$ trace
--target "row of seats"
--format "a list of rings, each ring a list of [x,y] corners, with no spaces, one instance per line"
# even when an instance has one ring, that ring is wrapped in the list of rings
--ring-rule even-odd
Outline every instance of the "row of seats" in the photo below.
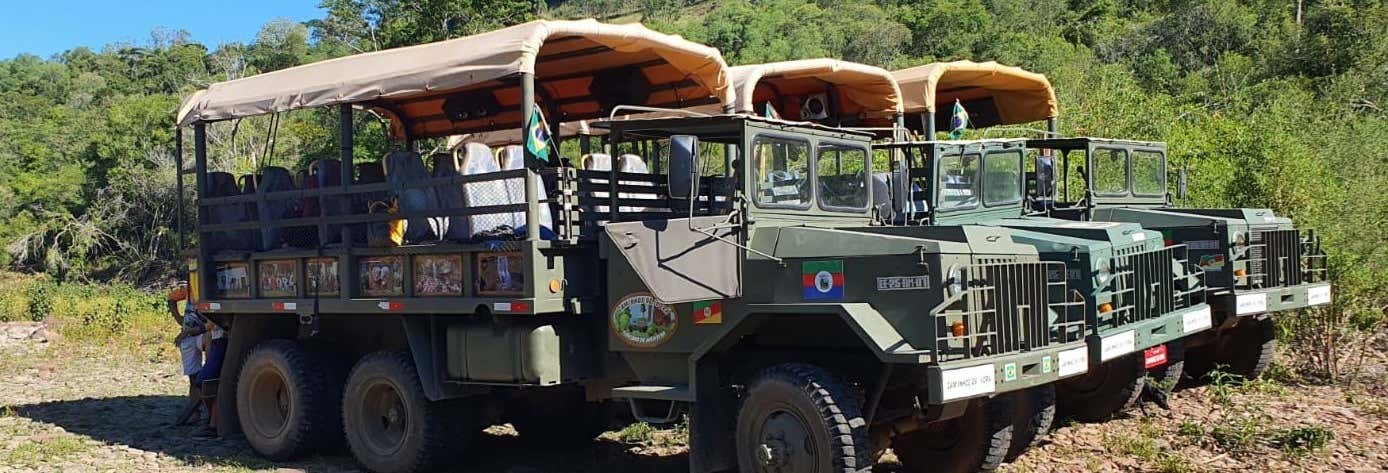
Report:
[[[392,191],[357,193],[347,196],[310,197],[272,200],[266,199],[244,204],[228,204],[209,206],[210,223],[221,224],[309,217],[341,215],[342,199],[348,199],[351,213],[413,212],[525,203],[523,182],[520,178],[406,189],[404,185],[435,177],[485,174],[525,167],[520,146],[503,147],[494,155],[488,146],[474,143],[462,148],[458,154],[437,153],[430,157],[432,166],[426,167],[418,152],[394,151],[380,161],[359,163],[354,166],[354,184],[391,183]],[[410,218],[401,223],[403,238],[392,242],[388,223],[352,225],[356,245],[384,246],[445,241],[463,242],[486,238],[521,237],[525,227],[524,211],[477,215],[459,215],[431,218]],[[342,181],[340,160],[325,159],[316,161],[296,175],[281,167],[266,167],[259,174],[236,177],[226,172],[209,172],[208,198],[244,195],[263,195],[268,193],[339,186]],[[341,243],[341,226],[333,225],[320,243],[317,227],[263,227],[256,231],[217,232],[208,239],[214,250],[264,251],[285,248],[308,248]],[[544,205],[539,210],[541,238],[554,238],[550,206]],[[537,194],[547,195],[545,183],[537,178]]]

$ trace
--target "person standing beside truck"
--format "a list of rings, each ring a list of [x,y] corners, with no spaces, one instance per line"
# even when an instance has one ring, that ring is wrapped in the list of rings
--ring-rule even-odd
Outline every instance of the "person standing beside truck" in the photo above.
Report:
[[[188,377],[189,385],[188,394],[191,400],[196,400],[200,397],[198,393],[197,376],[203,368],[203,356],[201,336],[205,331],[205,325],[201,317],[197,315],[189,296],[189,289],[186,282],[177,281],[175,288],[171,290],[167,297],[168,310],[174,321],[180,325],[180,332],[175,336],[174,343],[179,349],[182,365],[183,374]],[[180,301],[185,302],[184,310],[181,314],[177,306]],[[193,415],[197,415],[196,410]]]

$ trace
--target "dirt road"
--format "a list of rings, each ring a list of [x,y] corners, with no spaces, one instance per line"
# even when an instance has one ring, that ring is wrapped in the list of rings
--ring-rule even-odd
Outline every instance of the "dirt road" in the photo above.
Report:
[[[99,347],[76,349],[43,342],[43,333],[26,335],[12,325],[0,328],[0,471],[177,471],[200,472],[239,471],[356,471],[346,452],[275,465],[255,457],[242,441],[232,439],[194,440],[195,427],[167,425],[183,405],[185,382],[173,360],[152,360],[105,353]],[[1206,387],[1179,392],[1168,412],[1153,407],[1132,417],[1104,423],[1062,426],[1042,445],[1003,469],[1012,472],[1075,471],[1388,471],[1388,385],[1388,381],[1353,389],[1258,382],[1243,386]],[[686,472],[687,454],[673,432],[635,429],[607,433],[590,448],[569,452],[532,451],[505,426],[491,428],[475,446],[473,460],[455,470],[488,473],[600,472]],[[898,471],[890,456],[877,471]]]

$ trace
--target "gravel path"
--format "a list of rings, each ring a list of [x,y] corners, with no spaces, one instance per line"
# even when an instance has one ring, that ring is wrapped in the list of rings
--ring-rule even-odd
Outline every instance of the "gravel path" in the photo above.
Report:
[[[21,471],[173,471],[202,472],[239,471],[357,471],[346,452],[274,465],[255,456],[242,441],[233,439],[195,440],[196,427],[167,425],[184,404],[185,380],[172,360],[144,360],[94,349],[78,351],[50,346],[40,327],[16,328],[15,324],[0,325],[0,472]],[[1200,388],[1177,393],[1170,412],[1149,408],[1147,413],[1099,424],[1071,424],[1058,429],[1045,443],[1003,468],[1010,472],[1114,471],[1388,471],[1388,380],[1349,390],[1325,386],[1290,387],[1263,381],[1242,387]],[[662,430],[625,444],[610,432],[588,449],[566,452],[538,452],[526,448],[508,427],[493,427],[475,445],[475,459],[457,470],[487,473],[599,472],[685,472],[687,463],[686,450]],[[877,471],[899,471],[890,454]]]

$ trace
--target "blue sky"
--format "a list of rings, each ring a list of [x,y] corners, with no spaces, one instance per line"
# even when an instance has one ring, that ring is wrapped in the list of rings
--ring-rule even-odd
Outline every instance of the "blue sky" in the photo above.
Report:
[[[279,18],[303,21],[321,17],[322,13],[317,7],[319,0],[69,0],[7,0],[0,3],[0,59],[7,59],[24,52],[43,57],[81,46],[97,49],[109,43],[122,42],[147,43],[151,31],[157,27],[188,31],[194,40],[213,47],[224,42],[244,42],[252,39],[264,23]]]

